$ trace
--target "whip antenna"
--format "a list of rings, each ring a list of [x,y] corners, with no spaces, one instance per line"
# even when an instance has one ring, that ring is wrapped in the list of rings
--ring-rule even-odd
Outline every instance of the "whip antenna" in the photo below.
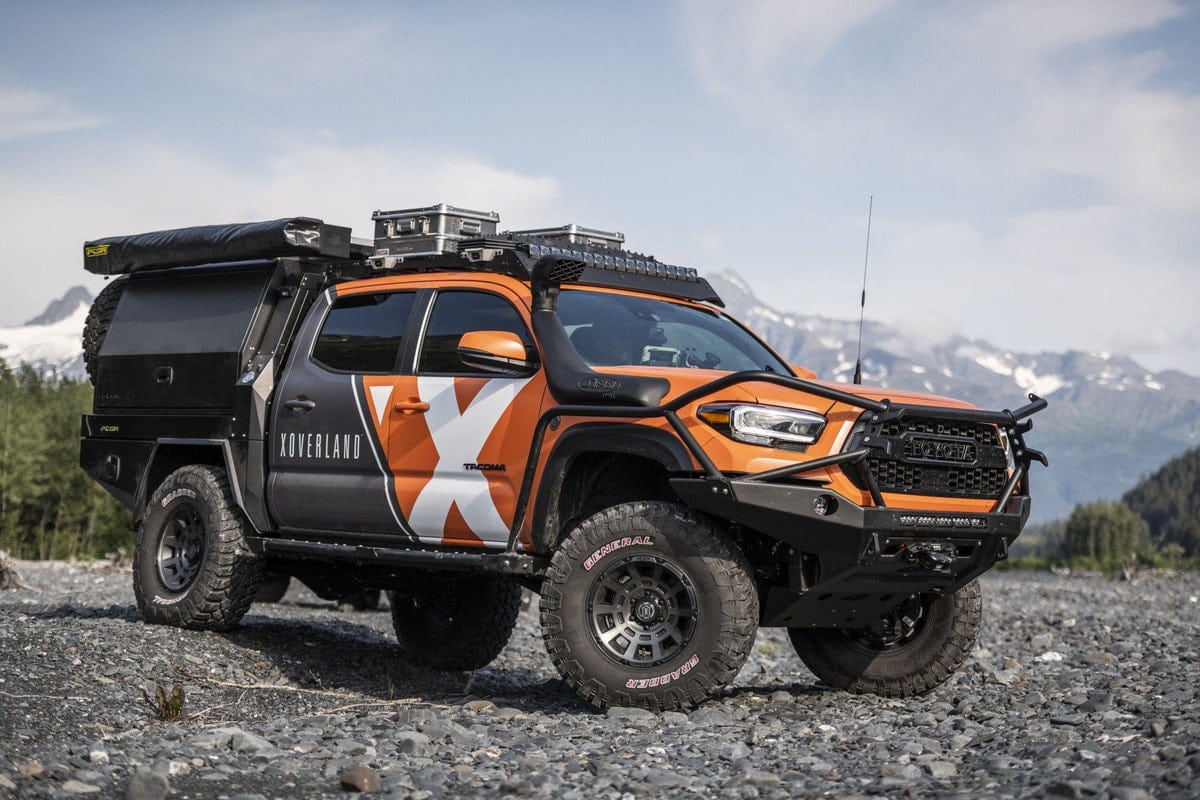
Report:
[[[861,365],[863,328],[864,324],[868,260],[871,224],[873,208],[873,195],[870,195],[869,202],[868,223],[866,237],[866,247],[864,258],[863,280],[860,304],[860,315],[856,363],[853,381],[854,385],[861,385],[862,379]]]

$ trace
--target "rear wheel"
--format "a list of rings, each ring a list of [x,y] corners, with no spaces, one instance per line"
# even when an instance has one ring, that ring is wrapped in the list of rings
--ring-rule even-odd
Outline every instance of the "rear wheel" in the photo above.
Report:
[[[720,691],[740,670],[753,645],[758,617],[758,600],[750,566],[738,548],[705,517],[677,504],[641,501],[614,506],[586,519],[566,535],[552,560],[542,587],[541,614],[544,637],[551,660],[569,685],[596,706],[627,705],[659,710],[695,705]]]
[[[857,693],[870,693],[896,697],[904,697],[923,693],[945,682],[967,658],[976,640],[982,617],[982,600],[978,581],[973,581],[952,595],[912,595],[890,613],[865,629],[789,629],[790,638],[801,660],[822,681],[831,686]]]
[[[133,561],[134,591],[137,604],[147,622],[195,629],[226,630],[236,626],[251,604],[262,577],[262,563],[246,546],[247,524],[234,504],[225,471],[214,466],[194,465],[181,468],[169,475],[152,495],[138,532]]]
[[[508,578],[479,575],[452,576],[412,592],[394,591],[389,594],[393,625],[403,658],[413,664],[443,670],[471,670],[486,666],[502,651],[515,627],[521,604],[521,586]]]

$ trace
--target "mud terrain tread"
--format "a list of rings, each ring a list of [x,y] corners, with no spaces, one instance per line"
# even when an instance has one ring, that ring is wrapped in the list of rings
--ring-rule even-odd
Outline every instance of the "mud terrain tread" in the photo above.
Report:
[[[86,319],[82,334],[83,356],[85,369],[90,381],[95,385],[99,351],[110,327],[118,303],[124,290],[127,281],[126,277],[119,277],[110,282],[102,289],[93,302]]]
[[[228,478],[223,468],[193,464],[177,470],[166,478],[150,498],[147,513],[139,529],[133,561],[135,599],[147,622],[200,630],[226,631],[236,627],[254,600],[255,593],[264,576],[263,562],[250,552],[245,541],[247,523],[233,503]],[[142,580],[154,580],[152,575],[156,568],[153,552],[157,543],[157,531],[150,528],[153,509],[161,508],[164,496],[182,486],[194,489],[207,507],[205,515],[207,538],[204,564],[182,600],[171,605],[156,605],[148,595]],[[147,542],[147,537],[155,537],[155,542]]]
[[[749,562],[739,549],[707,517],[678,504],[655,501],[639,501],[612,506],[582,521],[564,536],[551,561],[543,586],[540,610],[543,637],[552,662],[566,683],[593,705],[603,708],[614,705],[639,706],[655,712],[698,705],[722,689],[740,670],[753,647],[759,618],[758,599]],[[685,679],[655,694],[606,689],[601,681],[587,675],[587,669],[563,637],[564,623],[561,615],[566,581],[590,553],[607,542],[631,534],[672,535],[694,551],[706,553],[702,558],[721,596],[724,624],[715,649]]]
[[[975,643],[982,620],[982,600],[980,586],[976,579],[953,595],[941,598],[939,602],[953,602],[949,624],[940,635],[925,643],[912,653],[913,670],[909,675],[887,677],[871,676],[869,672],[853,668],[843,656],[848,645],[833,631],[788,630],[792,643],[804,664],[823,682],[833,687],[859,694],[871,694],[900,698],[922,694],[936,688],[954,674],[970,653]]]
[[[457,592],[461,592],[455,620],[450,630],[435,640],[409,624],[403,593],[393,593],[389,595],[394,630],[404,659],[412,664],[432,669],[451,671],[464,671],[482,668],[492,662],[506,646],[516,625],[522,602],[521,586],[509,578],[497,576],[465,576],[455,580]]]

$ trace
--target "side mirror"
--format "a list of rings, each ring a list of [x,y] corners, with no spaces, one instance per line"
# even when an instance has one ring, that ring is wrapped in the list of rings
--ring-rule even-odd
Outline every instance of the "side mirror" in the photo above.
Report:
[[[527,354],[525,346],[518,335],[505,331],[470,331],[463,334],[459,341],[456,353],[464,364],[473,368],[497,374],[522,377],[532,375],[540,367],[536,358],[531,359]]]
[[[797,377],[804,379],[813,380],[818,379],[818,374],[814,371],[808,368],[794,364],[789,365]]]

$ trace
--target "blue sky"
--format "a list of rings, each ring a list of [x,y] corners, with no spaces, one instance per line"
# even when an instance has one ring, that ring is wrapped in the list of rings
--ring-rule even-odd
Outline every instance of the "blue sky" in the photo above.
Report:
[[[445,202],[500,212],[504,228],[576,223],[624,231],[631,248],[713,272],[734,269],[774,308],[850,319],[857,314],[868,197],[875,196],[867,315],[927,340],[962,332],[1015,351],[1078,350],[1127,352],[1152,369],[1200,367],[1200,3],[1161,0],[943,3],[933,2],[427,3],[47,3],[6,3],[0,45],[0,263],[11,278],[0,300],[0,324],[19,324],[75,282],[99,287],[80,267],[84,239],[194,224],[312,214],[370,235],[370,211]]]

